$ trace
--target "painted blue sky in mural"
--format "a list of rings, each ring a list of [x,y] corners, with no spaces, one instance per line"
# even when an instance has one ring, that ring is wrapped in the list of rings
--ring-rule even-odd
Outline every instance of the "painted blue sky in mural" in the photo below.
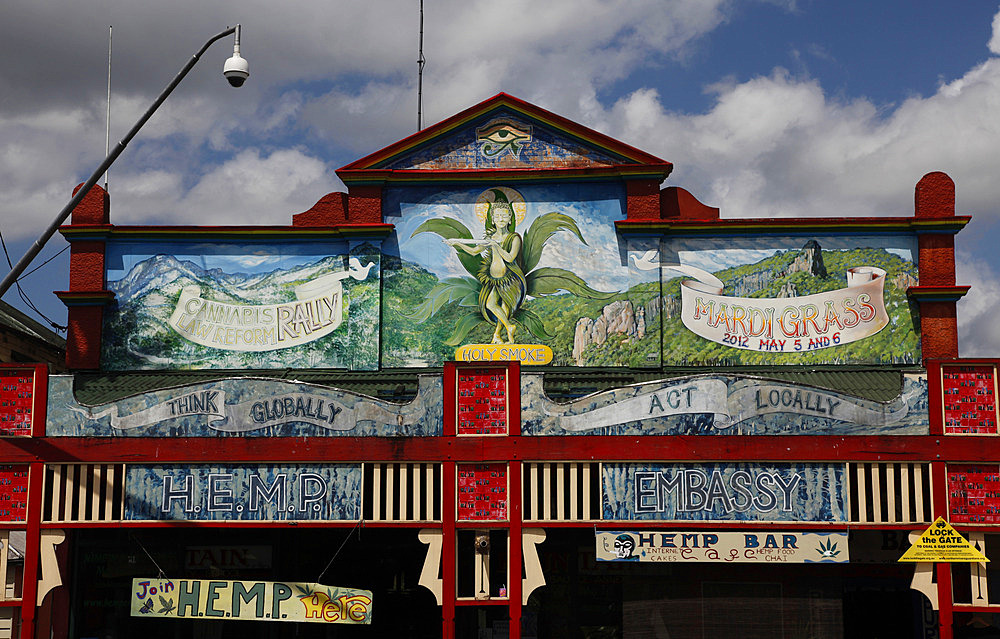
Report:
[[[523,236],[537,216],[554,211],[570,216],[577,224],[587,244],[581,244],[575,235],[567,231],[555,233],[546,243],[539,265],[569,268],[596,289],[604,291],[625,290],[630,284],[622,260],[619,240],[614,232],[613,221],[622,217],[623,203],[611,185],[596,183],[562,188],[547,186],[515,186],[526,202],[525,220],[517,226],[517,232]],[[401,211],[401,216],[388,218],[395,224],[401,258],[420,264],[439,278],[467,276],[453,249],[444,243],[440,237],[429,232],[411,236],[419,225],[431,218],[450,217],[460,221],[479,239],[483,234],[483,224],[476,216],[474,202],[483,189],[479,187],[444,195],[433,189],[393,189],[389,196],[389,211]]]
[[[799,237],[769,238],[763,240],[756,238],[726,238],[711,240],[686,239],[680,238],[663,243],[662,264],[681,264],[693,266],[711,272],[742,265],[755,263],[765,259],[780,251],[799,250],[811,239],[816,239],[823,250],[851,250],[861,247],[883,248],[889,253],[911,262],[916,249],[908,238],[865,237],[853,236],[849,238],[819,236],[815,238]],[[680,276],[668,269],[664,269],[664,278]],[[766,248],[759,248],[764,243],[771,245]]]
[[[328,256],[345,253],[347,247],[330,243],[311,242],[299,244],[276,244],[272,242],[265,244],[243,243],[239,244],[159,242],[129,242],[108,244],[107,253],[107,280],[112,282],[121,279],[137,264],[157,255],[170,255],[179,261],[191,261],[204,270],[220,269],[227,274],[241,274],[254,275],[311,264]]]
[[[963,355],[1000,353],[1000,334],[993,320],[1000,302],[996,160],[1000,129],[994,105],[1000,100],[1000,25],[998,3],[915,0],[839,3],[810,0],[706,0],[695,3],[666,0],[551,0],[543,13],[514,2],[502,35],[504,46],[480,46],[481,27],[498,19],[491,2],[425,1],[424,125],[431,124],[503,90],[676,163],[668,184],[681,185],[728,217],[911,215],[913,185],[927,171],[946,170],[957,182],[959,212],[973,215],[973,223],[958,238],[959,283],[973,285],[975,294],[959,304]],[[111,141],[118,139],[206,38],[237,20],[243,24],[243,51],[252,65],[252,77],[238,92],[225,85],[218,70],[229,53],[222,42],[214,46],[124,153],[111,172],[112,221],[119,224],[284,224],[329,192],[343,188],[333,170],[415,131],[418,3],[404,3],[387,13],[381,3],[289,1],[278,14],[263,4],[178,0],[156,12],[126,0],[41,4],[28,0],[9,0],[4,7],[19,19],[0,22],[4,99],[0,105],[0,209],[3,237],[13,261],[20,257],[105,154],[107,26],[115,25]],[[68,289],[66,253],[22,282],[35,304],[62,325],[66,310],[50,291]],[[45,260],[66,246],[59,236],[42,253]],[[5,301],[25,307],[14,292]]]

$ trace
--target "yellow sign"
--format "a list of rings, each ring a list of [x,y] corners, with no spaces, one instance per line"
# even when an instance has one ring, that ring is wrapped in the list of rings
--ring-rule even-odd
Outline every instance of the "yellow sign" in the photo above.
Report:
[[[327,586],[313,583],[182,579],[178,580],[135,578],[133,582],[133,592],[131,598],[131,617],[194,618],[200,620],[247,620],[355,624],[370,624],[372,597],[371,591]]]
[[[988,562],[989,560],[966,539],[959,534],[954,528],[940,516],[903,555],[898,562]]]
[[[517,361],[527,365],[544,365],[552,361],[553,353],[550,347],[540,344],[466,344],[455,350],[455,361],[474,362]]]

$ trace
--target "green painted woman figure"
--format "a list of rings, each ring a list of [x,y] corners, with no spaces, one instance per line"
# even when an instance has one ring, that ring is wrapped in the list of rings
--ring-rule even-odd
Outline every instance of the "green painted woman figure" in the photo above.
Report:
[[[476,277],[482,286],[479,293],[479,307],[483,318],[496,325],[491,343],[513,343],[516,326],[512,318],[525,298],[527,285],[521,262],[522,237],[516,232],[516,216],[505,193],[499,189],[490,189],[492,196],[487,206],[484,238],[480,240],[455,238],[444,241],[449,245],[471,255],[480,256],[481,262]],[[506,341],[500,336],[503,329],[506,333]]]

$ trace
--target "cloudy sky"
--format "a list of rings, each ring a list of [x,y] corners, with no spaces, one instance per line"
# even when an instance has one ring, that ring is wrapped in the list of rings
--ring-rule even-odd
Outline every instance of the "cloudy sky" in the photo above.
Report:
[[[845,2],[811,0],[425,0],[424,124],[431,124],[503,90],[671,161],[676,167],[667,184],[683,186],[727,217],[912,215],[913,187],[926,172],[944,170],[956,181],[958,211],[974,220],[958,237],[958,283],[973,285],[973,293],[959,304],[962,356],[1000,355],[1000,323],[992,319],[1000,302],[1000,7],[994,0]],[[232,90],[221,77],[221,65],[232,52],[228,39],[216,44],[132,143],[111,171],[112,222],[120,224],[285,224],[328,192],[344,189],[333,170],[415,131],[418,0],[193,2],[6,0],[0,15],[0,228],[12,260],[17,260],[104,156],[108,25],[114,25],[112,143],[120,138],[205,39],[237,21],[244,25],[243,50],[252,74],[243,89]],[[67,289],[68,262],[65,253],[21,281],[31,300],[57,323],[65,323],[65,309],[50,291]],[[35,265],[66,246],[58,235]],[[24,309],[14,290],[3,299]]]

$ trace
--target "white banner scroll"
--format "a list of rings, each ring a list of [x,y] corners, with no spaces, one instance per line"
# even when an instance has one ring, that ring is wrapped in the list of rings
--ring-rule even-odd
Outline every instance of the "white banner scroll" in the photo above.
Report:
[[[847,288],[791,298],[752,298],[721,295],[725,284],[711,273],[689,265],[665,265],[666,269],[680,272],[692,278],[681,281],[682,323],[695,334],[717,343],[740,349],[763,352],[804,352],[846,344],[875,335],[889,323],[883,296],[886,271],[878,267],[864,266],[847,269]]]
[[[582,431],[647,419],[683,414],[694,414],[715,413],[715,424],[730,424],[726,382],[718,379],[700,379],[650,392],[580,414],[570,415],[558,415],[559,425],[567,431]]]
[[[371,421],[381,424],[399,426],[414,423],[423,417],[425,412],[425,404],[409,405],[380,404],[369,400],[356,402],[353,408],[337,400],[318,394],[303,392],[292,392],[226,405],[226,391],[208,389],[183,394],[140,411],[119,415],[119,406],[114,405],[102,410],[69,408],[86,414],[89,419],[95,420],[110,417],[112,429],[125,430],[154,425],[172,419],[187,417],[202,417],[213,430],[232,433],[244,433],[288,423],[306,423],[333,431],[352,431],[359,422]]]
[[[95,420],[110,417],[112,428],[122,430],[138,428],[170,419],[192,415],[202,415],[212,420],[226,419],[225,391],[203,390],[183,394],[145,409],[120,416],[117,405],[98,411],[70,407],[71,410],[86,413],[88,418]]]
[[[593,410],[586,410],[585,406],[593,400],[589,397],[565,406],[554,405],[544,410],[546,414],[556,418],[560,427],[567,431],[578,432],[652,419],[684,414],[713,414],[713,427],[723,431],[749,419],[776,413],[784,413],[867,426],[887,426],[905,419],[909,409],[909,397],[905,394],[888,403],[881,403],[811,387],[760,380],[741,380],[730,386],[723,380],[710,378],[678,381]]]
[[[237,351],[268,351],[302,345],[324,337],[341,325],[343,318],[342,281],[349,277],[358,280],[365,280],[374,262],[363,267],[357,258],[351,257],[349,270],[324,275],[295,287],[296,301],[276,304],[249,305],[220,302],[202,298],[200,286],[190,286],[183,289],[177,304],[168,322],[171,328],[189,341],[212,348]]]

